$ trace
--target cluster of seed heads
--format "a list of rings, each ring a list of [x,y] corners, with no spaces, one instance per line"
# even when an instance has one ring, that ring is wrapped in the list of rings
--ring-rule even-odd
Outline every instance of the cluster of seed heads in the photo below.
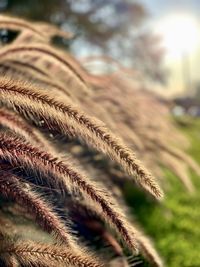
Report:
[[[198,166],[178,148],[172,147],[174,137],[184,140],[176,131],[167,117],[168,111],[156,96],[137,90],[134,85],[135,74],[120,67],[118,72],[108,75],[96,76],[89,73],[72,55],[53,46],[50,39],[55,36],[69,39],[71,35],[47,24],[30,22],[17,18],[0,15],[0,28],[19,32],[17,38],[10,44],[0,47],[0,194],[3,199],[7,199],[22,207],[24,214],[28,214],[43,230],[51,235],[53,241],[48,244],[25,239],[15,232],[9,235],[5,226],[13,223],[2,223],[9,219],[3,214],[4,206],[0,207],[2,224],[0,224],[0,259],[5,266],[77,266],[81,267],[120,266],[138,266],[142,262],[135,256],[133,261],[124,255],[125,247],[131,257],[139,252],[152,266],[163,266],[161,259],[149,240],[128,217],[128,208],[123,200],[123,196],[119,188],[128,179],[133,181],[133,186],[138,186],[155,199],[160,200],[164,194],[152,175],[142,164],[138,158],[156,174],[160,174],[158,166],[160,160],[177,174],[189,190],[193,191],[193,186],[184,169],[184,176],[180,169],[185,167],[183,160],[192,168],[199,172]],[[88,234],[81,233],[80,228],[89,230],[90,235],[97,235],[104,244],[104,253],[95,253],[94,244],[90,244]],[[109,253],[105,261],[105,252],[108,248],[113,252]]]

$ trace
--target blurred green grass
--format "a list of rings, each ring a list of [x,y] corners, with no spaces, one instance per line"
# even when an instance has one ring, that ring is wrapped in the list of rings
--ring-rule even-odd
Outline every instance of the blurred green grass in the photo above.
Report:
[[[196,193],[193,195],[188,194],[177,177],[168,170],[164,170],[166,177],[170,184],[170,187],[166,193],[166,196],[164,200],[161,204],[154,203],[151,199],[145,198],[144,194],[136,191],[128,184],[125,187],[125,196],[137,221],[142,225],[145,230],[145,233],[152,237],[156,247],[159,251],[165,261],[167,267],[200,267],[200,178],[196,174],[191,172],[191,179],[192,179],[196,189]],[[176,120],[176,122],[183,133],[189,137],[191,141],[191,146],[188,152],[200,165],[200,119],[193,119],[184,118]]]

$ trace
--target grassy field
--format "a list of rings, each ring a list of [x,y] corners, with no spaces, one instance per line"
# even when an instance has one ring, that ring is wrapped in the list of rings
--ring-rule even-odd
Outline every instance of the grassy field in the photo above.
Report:
[[[127,185],[125,189],[125,193],[127,200],[131,206],[134,214],[137,214],[136,220],[143,226],[146,231],[153,239],[157,248],[164,259],[167,267],[200,267],[200,177],[191,172],[191,176],[196,188],[196,193],[192,196],[187,193],[177,178],[172,173],[167,170],[165,170],[166,177],[171,185],[162,204],[156,204],[147,198],[144,202],[144,197],[141,193],[135,192]],[[192,120],[185,126],[185,121],[178,121],[181,129],[191,140],[192,145],[189,151],[188,151],[193,158],[200,163],[200,120]]]

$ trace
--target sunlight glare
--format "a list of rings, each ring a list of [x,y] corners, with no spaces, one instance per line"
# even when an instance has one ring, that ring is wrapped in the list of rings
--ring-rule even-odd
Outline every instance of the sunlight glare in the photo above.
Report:
[[[163,39],[163,46],[166,51],[167,55],[171,58],[176,58],[182,56],[182,55],[187,53],[188,54],[193,52],[197,46],[199,39],[199,27],[194,17],[187,15],[171,15],[159,22],[158,27],[158,32],[161,36]]]

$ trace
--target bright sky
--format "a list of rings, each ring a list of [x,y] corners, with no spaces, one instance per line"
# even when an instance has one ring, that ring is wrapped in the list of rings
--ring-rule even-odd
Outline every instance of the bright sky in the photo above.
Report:
[[[152,16],[151,23],[154,31],[161,34],[163,38],[163,45],[166,51],[165,62],[166,67],[168,68],[171,74],[167,90],[166,89],[167,94],[175,94],[183,91],[190,80],[192,85],[193,83],[198,81],[200,82],[199,72],[200,66],[200,0],[152,0],[141,0],[146,6]]]

